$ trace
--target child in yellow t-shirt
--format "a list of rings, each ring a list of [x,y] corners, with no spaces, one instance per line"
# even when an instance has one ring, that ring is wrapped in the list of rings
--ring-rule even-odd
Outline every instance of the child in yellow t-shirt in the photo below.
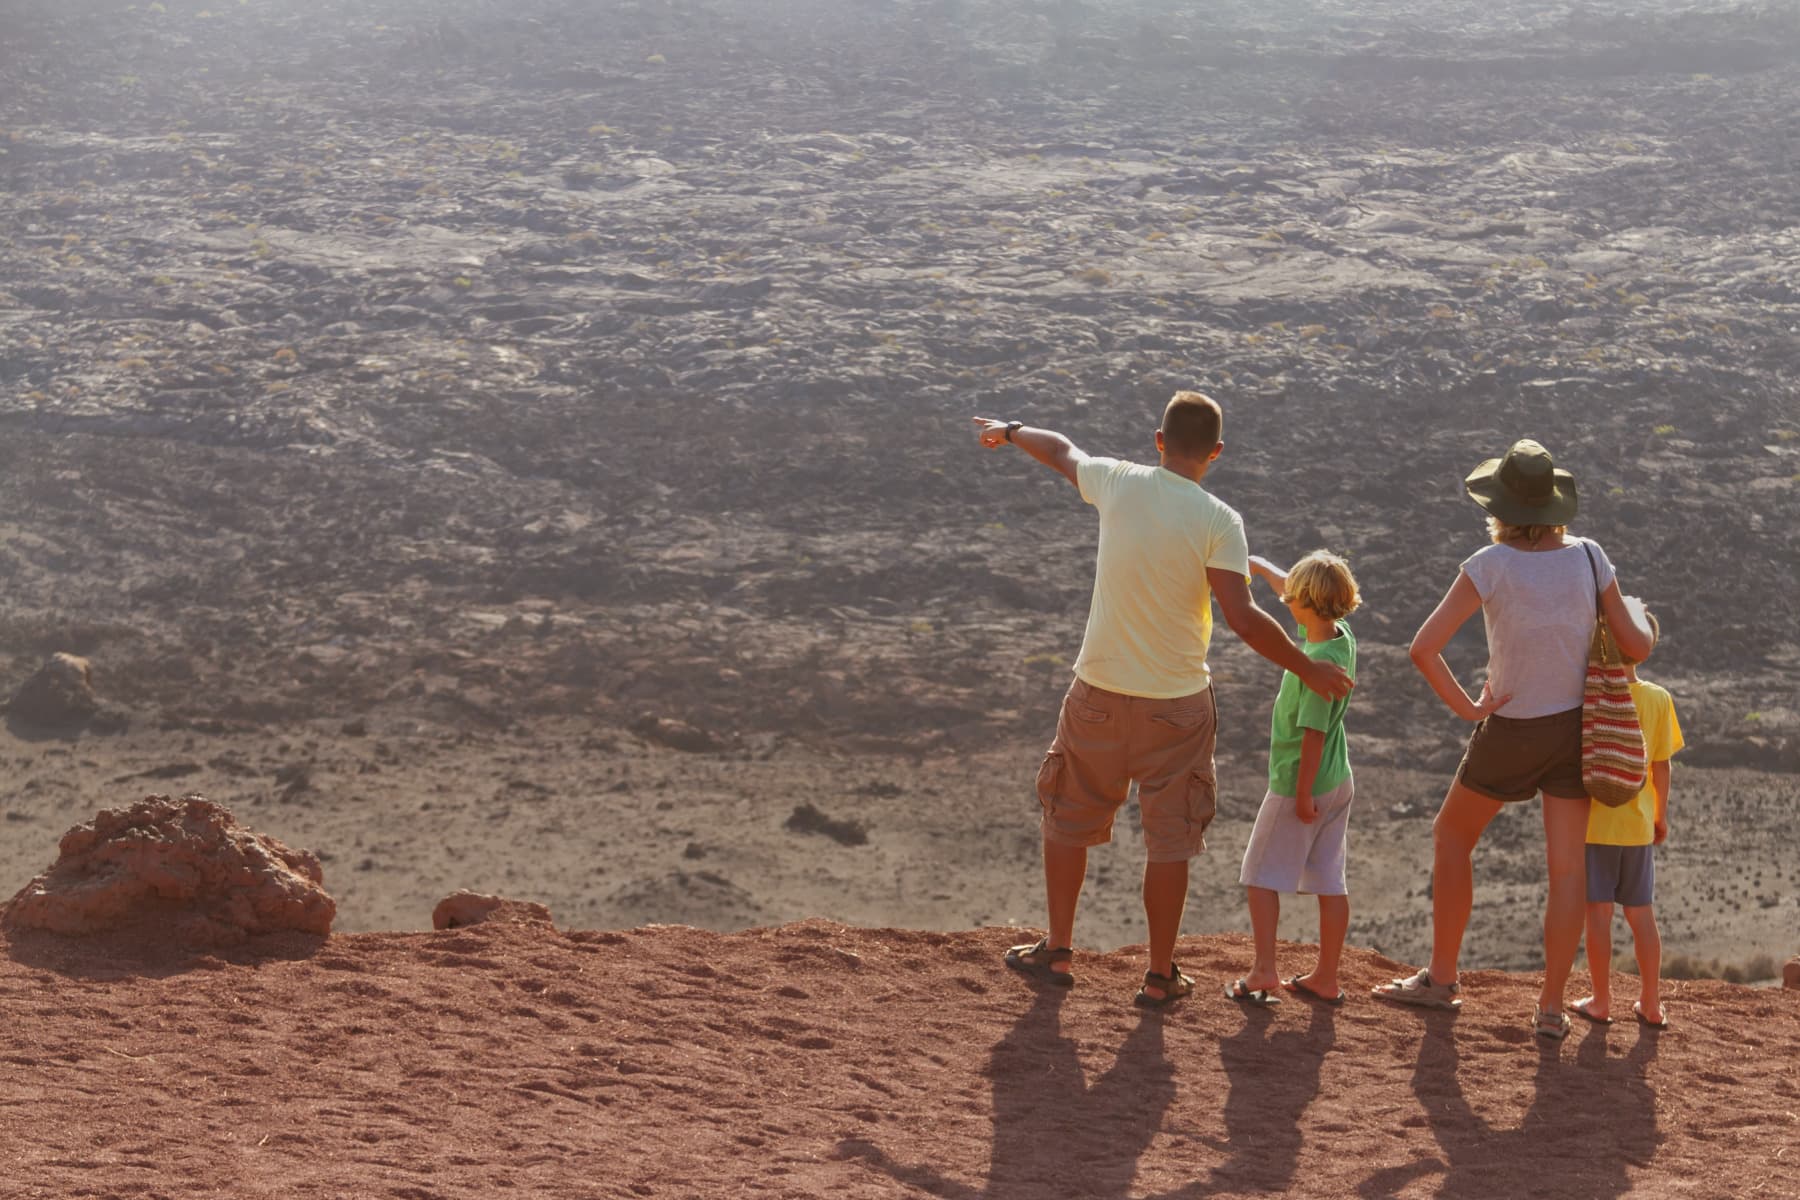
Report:
[[[1659,685],[1638,679],[1636,663],[1627,663],[1631,691],[1643,733],[1649,770],[1647,783],[1632,803],[1614,808],[1592,801],[1587,836],[1587,952],[1594,993],[1570,1006],[1575,1013],[1597,1023],[1610,1023],[1611,927],[1615,903],[1621,905],[1632,936],[1641,983],[1641,995],[1632,1008],[1638,1022],[1659,1030],[1668,1025],[1659,997],[1661,941],[1652,906],[1654,895],[1654,846],[1665,841],[1668,832],[1667,807],[1670,789],[1670,758],[1685,746],[1670,694]],[[1646,613],[1654,642],[1661,632],[1654,616]]]

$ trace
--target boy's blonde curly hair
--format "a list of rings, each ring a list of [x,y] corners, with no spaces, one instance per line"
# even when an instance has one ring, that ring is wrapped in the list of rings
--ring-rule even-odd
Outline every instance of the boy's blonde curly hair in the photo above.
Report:
[[[1288,573],[1283,598],[1284,602],[1300,601],[1327,620],[1337,621],[1357,609],[1361,602],[1360,589],[1345,558],[1321,548],[1304,556]]]

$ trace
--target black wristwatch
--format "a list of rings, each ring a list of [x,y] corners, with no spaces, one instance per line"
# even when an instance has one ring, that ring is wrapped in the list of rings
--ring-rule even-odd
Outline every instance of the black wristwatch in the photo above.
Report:
[[[1014,441],[1014,434],[1024,426],[1023,422],[1014,420],[1006,424],[1004,435],[1005,440],[1010,443]]]

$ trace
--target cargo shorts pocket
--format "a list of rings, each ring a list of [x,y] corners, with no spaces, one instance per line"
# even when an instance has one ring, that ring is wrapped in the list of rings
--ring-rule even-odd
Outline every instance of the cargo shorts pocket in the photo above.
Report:
[[[1186,810],[1190,833],[1201,840],[1204,847],[1204,834],[1216,815],[1216,777],[1198,771],[1189,773]]]
[[[1064,771],[1064,755],[1059,752],[1049,752],[1045,756],[1038,773],[1036,784],[1038,800],[1045,814],[1054,814]]]
[[[1069,717],[1073,720],[1092,725],[1104,724],[1110,720],[1110,715],[1105,709],[1094,706],[1071,696],[1064,704]]]
[[[1180,730],[1191,730],[1199,728],[1213,718],[1211,707],[1202,705],[1158,712],[1151,716],[1152,722]]]

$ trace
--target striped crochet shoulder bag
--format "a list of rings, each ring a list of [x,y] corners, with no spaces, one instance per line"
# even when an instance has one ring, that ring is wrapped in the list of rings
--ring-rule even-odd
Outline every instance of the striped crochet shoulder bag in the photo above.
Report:
[[[1646,783],[1647,761],[1640,722],[1630,690],[1629,673],[1606,619],[1600,600],[1599,578],[1591,547],[1585,545],[1596,586],[1596,618],[1586,671],[1582,716],[1581,764],[1583,784],[1591,798],[1611,808],[1631,804]]]

